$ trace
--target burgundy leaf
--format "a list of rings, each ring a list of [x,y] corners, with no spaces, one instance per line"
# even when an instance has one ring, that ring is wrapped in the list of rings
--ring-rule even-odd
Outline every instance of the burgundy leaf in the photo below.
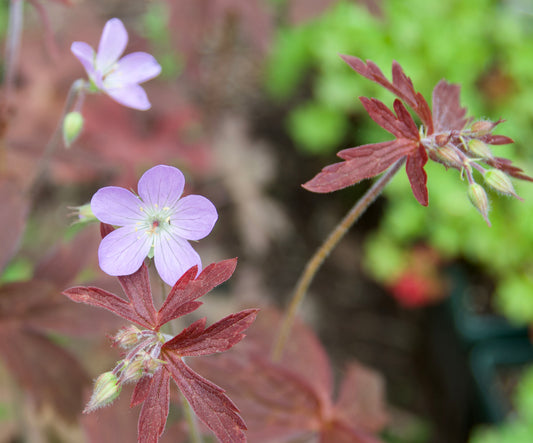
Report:
[[[346,423],[350,423],[357,428],[370,432],[378,432],[383,428],[388,419],[386,410],[385,395],[385,389],[383,377],[378,373],[355,362],[351,362],[347,368],[339,390],[339,396],[335,408],[337,417],[344,417]]]
[[[26,226],[26,219],[29,208],[29,203],[28,199],[18,185],[16,181],[11,178],[4,176],[0,178],[0,200],[2,204],[0,208],[0,273],[18,250],[19,243]]]
[[[394,100],[394,108],[397,114],[397,116],[385,105],[380,101],[374,98],[370,99],[364,97],[360,97],[361,102],[372,119],[383,128],[394,135],[398,138],[405,138],[415,140],[419,140],[419,135],[417,127],[408,111],[407,111],[399,99]]]
[[[451,84],[442,79],[433,90],[432,100],[433,122],[435,132],[440,132],[456,130],[459,131],[464,128],[468,121],[465,117],[466,113],[466,108],[460,106],[460,86]]]
[[[164,344],[164,348],[170,351],[174,351],[181,356],[195,356],[212,354],[213,353],[226,351],[239,342],[245,337],[242,332],[248,328],[255,319],[258,311],[257,309],[249,309],[228,316],[217,322],[205,330],[205,318],[194,323],[168,342]]]
[[[238,414],[238,410],[234,403],[225,395],[223,390],[190,369],[179,356],[163,349],[161,355],[166,362],[165,369],[169,371],[176,384],[198,417],[217,437],[221,442],[246,442],[245,431],[247,426]]]
[[[345,422],[335,420],[327,426],[323,427],[320,433],[319,443],[380,443],[382,440],[370,434],[368,434],[358,429],[354,428]]]
[[[152,330],[156,325],[156,311],[154,307],[147,267],[143,264],[139,270],[130,275],[117,277],[119,280],[124,292],[130,301],[135,312],[147,323]]]
[[[427,182],[427,175],[424,169],[423,169],[428,159],[427,153],[422,144],[418,145],[418,153],[411,155],[407,158],[406,170],[413,193],[418,202],[424,206],[428,206],[428,192],[426,184]]]
[[[62,288],[72,282],[78,274],[88,262],[90,256],[88,252],[93,251],[93,247],[98,244],[99,239],[96,233],[93,229],[84,229],[71,242],[61,244],[48,253],[37,265],[34,272],[34,279],[49,281]]]
[[[145,399],[140,413],[138,427],[138,443],[158,443],[160,437],[164,431],[169,409],[170,393],[169,389],[170,375],[166,370],[160,369],[152,376],[152,380],[150,385],[150,389]]]
[[[99,329],[103,330],[111,325],[116,325],[115,317],[103,312],[98,312],[91,308],[74,304],[61,295],[61,291],[54,285],[47,281],[41,281],[34,279],[29,281],[11,283],[0,286],[0,323],[11,323],[23,328],[29,328],[44,332],[52,331],[67,334],[92,334]]]
[[[360,59],[356,57],[347,55],[341,55],[341,58],[353,69],[361,75],[375,82],[390,91],[412,108],[422,121],[427,128],[429,133],[433,133],[433,127],[431,115],[431,111],[426,101],[423,96],[415,91],[411,79],[405,75],[400,65],[393,60],[392,71],[393,82],[391,83],[383,74],[377,65],[368,59],[366,64]]]
[[[89,305],[103,308],[108,310],[123,318],[150,329],[152,328],[152,324],[148,322],[143,318],[138,315],[131,303],[129,303],[123,299],[109,292],[99,288],[93,287],[73,287],[61,292],[73,301],[79,303],[84,303]]]
[[[37,333],[7,326],[0,326],[0,354],[7,367],[22,387],[30,392],[38,407],[50,405],[63,417],[70,422],[74,422],[83,407],[83,390],[89,386],[89,379],[82,367],[73,357],[64,350],[52,343],[48,338]]]
[[[153,378],[151,375],[145,375],[139,380],[135,386],[130,402],[130,407],[133,407],[145,401],[150,391]]]
[[[100,232],[102,239],[110,233],[114,231],[114,227],[111,225],[104,223],[100,223]]]
[[[403,157],[407,156],[417,147],[418,143],[412,140],[401,138],[397,140],[365,145],[340,151],[337,155],[347,161],[326,166],[325,168],[312,179],[304,184],[303,187],[311,192],[323,193],[335,191],[357,183],[363,179],[370,178],[384,171],[395,162]]]
[[[197,268],[193,267],[183,274],[183,275],[175,284],[158,313],[158,321],[157,323],[159,327],[164,324],[191,311],[191,307],[188,303],[204,295],[215,287],[229,279],[235,270],[237,258],[222,261],[217,263],[213,263],[204,269],[196,279]]]

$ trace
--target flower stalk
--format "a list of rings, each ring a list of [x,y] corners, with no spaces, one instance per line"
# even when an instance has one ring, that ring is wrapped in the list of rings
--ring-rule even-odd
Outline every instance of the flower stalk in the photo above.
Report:
[[[282,356],[283,350],[288,338],[298,310],[304,299],[308,288],[317,272],[327,257],[351,227],[382,192],[385,187],[405,162],[406,158],[404,157],[392,165],[357,202],[330,234],[326,240],[318,249],[313,256],[308,262],[296,285],[282,322],[280,330],[272,351],[272,360],[279,361]]]

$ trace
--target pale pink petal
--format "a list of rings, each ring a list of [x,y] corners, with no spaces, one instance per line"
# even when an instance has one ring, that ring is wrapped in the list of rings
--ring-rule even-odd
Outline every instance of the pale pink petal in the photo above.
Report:
[[[71,51],[78,59],[82,64],[85,70],[90,78],[95,78],[95,69],[94,65],[95,59],[95,53],[92,47],[88,44],[84,42],[73,42],[71,46]]]
[[[159,75],[161,71],[161,67],[153,56],[144,52],[137,52],[126,55],[119,60],[115,68],[105,79],[105,87],[111,89],[128,85],[141,83],[151,79]]]
[[[139,269],[150,250],[152,245],[152,236],[144,231],[137,231],[131,226],[126,226],[115,230],[103,238],[100,244],[98,252],[99,263],[102,270],[106,273],[113,276],[129,275],[135,272]]]
[[[197,195],[189,195],[179,200],[175,207],[175,211],[171,217],[170,222],[174,233],[183,238],[189,240],[200,240],[209,234],[218,218],[218,215],[215,207],[207,198]]]
[[[99,44],[96,59],[96,69],[104,73],[116,63],[124,51],[128,41],[128,34],[121,20],[115,18],[111,19],[105,24]]]
[[[176,236],[171,235],[169,232],[162,232],[156,238],[154,252],[154,258],[155,266],[162,280],[172,287],[184,273],[194,265],[198,265],[198,272],[201,271],[201,258],[187,241]]]
[[[142,201],[132,193],[124,188],[110,186],[99,189],[94,195],[91,200],[91,210],[98,220],[105,223],[118,226],[133,225],[146,219],[143,209],[144,206]]]
[[[128,107],[139,110],[148,110],[151,106],[145,91],[141,86],[134,84],[112,89],[108,89],[104,84],[104,89],[107,94],[116,101],[121,104]]]
[[[140,179],[138,185],[138,192],[140,197],[148,207],[157,208],[174,207],[178,201],[184,189],[185,179],[182,173],[179,169],[170,166],[162,165],[158,165],[146,171]]]

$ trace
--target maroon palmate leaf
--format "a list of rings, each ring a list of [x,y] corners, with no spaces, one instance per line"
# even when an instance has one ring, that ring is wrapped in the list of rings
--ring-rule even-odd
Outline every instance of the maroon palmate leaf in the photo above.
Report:
[[[248,328],[255,319],[257,313],[257,309],[249,309],[228,316],[216,323],[205,329],[206,319],[201,319],[191,325],[171,340],[165,343],[164,349],[175,352],[181,356],[192,356],[207,355],[219,352],[223,352],[229,349],[242,340],[245,336],[241,332]]]
[[[466,108],[460,106],[460,86],[447,83],[445,80],[441,80],[435,87],[432,94],[432,107],[434,132],[453,131],[460,131],[465,127],[469,120],[465,118],[466,112]]]
[[[211,264],[204,269],[199,276],[195,278],[197,271],[196,266],[190,269],[179,279],[170,292],[158,314],[158,325],[162,325],[195,309],[199,306],[198,302],[193,302],[217,286],[229,279],[235,270],[237,259],[229,259],[223,261]]]
[[[152,376],[150,382],[150,388],[145,396],[138,422],[138,439],[139,443],[157,443],[160,437],[164,431],[169,409],[170,393],[170,389],[169,385],[170,379],[170,374],[167,370],[161,369]]]
[[[209,265],[196,278],[197,268],[192,266],[174,285],[160,310],[156,312],[152,298],[147,267],[143,264],[136,273],[119,278],[127,300],[96,287],[73,287],[62,292],[73,301],[104,308],[149,330],[142,332],[143,339],[135,338],[130,353],[117,367],[116,373],[122,378],[122,370],[126,371],[130,361],[141,359],[146,368],[145,375],[139,378],[131,399],[131,407],[143,403],[139,420],[139,441],[143,443],[156,443],[164,430],[169,408],[169,381],[171,376],[200,419],[222,441],[245,441],[244,432],[246,428],[236,407],[220,388],[193,372],[183,361],[183,357],[203,355],[226,351],[243,339],[243,333],[255,319],[258,310],[251,309],[230,315],[209,327],[205,327],[205,319],[197,321],[173,338],[161,345],[163,335],[158,332],[164,324],[193,310],[201,304],[197,299],[229,278],[235,270],[236,258]],[[110,231],[108,227],[102,226],[103,236]]]
[[[47,405],[53,407],[62,417],[70,422],[75,422],[83,403],[83,391],[89,384],[89,379],[86,373],[76,359],[60,347],[51,342],[48,337],[36,331],[21,328],[16,325],[3,322],[0,325],[0,356],[12,375],[21,387],[23,387],[39,407]]]
[[[433,132],[433,124],[431,111],[425,99],[420,93],[415,91],[413,84],[410,78],[406,76],[401,67],[396,61],[393,61],[392,70],[392,83],[385,77],[377,65],[368,59],[366,64],[360,59],[356,57],[347,55],[341,55],[341,58],[353,69],[358,73],[384,87],[390,91],[414,110],[428,130],[429,134]]]
[[[372,177],[383,172],[393,164],[403,158],[407,158],[406,170],[415,198],[424,206],[428,205],[427,177],[423,168],[428,158],[424,148],[421,144],[419,132],[410,114],[400,100],[396,99],[394,103],[395,114],[390,110],[379,100],[361,97],[361,102],[373,120],[398,138],[394,141],[365,145],[340,151],[338,155],[346,161],[332,165],[326,167],[311,180],[304,184],[303,187],[313,192],[331,192],[354,184],[363,179]]]
[[[238,413],[238,409],[232,401],[225,395],[223,390],[216,385],[202,377],[187,366],[179,356],[172,352],[163,350],[162,356],[167,363],[165,367],[171,374],[178,387],[191,406],[195,413],[202,421],[217,437],[221,442],[245,442],[246,438],[244,432],[246,425]]]
[[[228,352],[209,359],[199,358],[191,362],[196,369],[227,390],[229,396],[238,404],[248,428],[247,434],[250,440],[271,443],[289,442],[300,439],[311,440],[313,435],[318,436],[325,442],[341,441],[370,442],[380,441],[374,434],[383,428],[386,418],[381,377],[358,364],[349,368],[341,389],[337,403],[332,400],[331,369],[324,350],[310,330],[299,323],[294,329],[281,362],[275,364],[264,357],[269,353],[280,316],[272,310],[263,310],[259,320],[247,332],[247,340],[240,346]],[[322,438],[337,436],[339,440]]]

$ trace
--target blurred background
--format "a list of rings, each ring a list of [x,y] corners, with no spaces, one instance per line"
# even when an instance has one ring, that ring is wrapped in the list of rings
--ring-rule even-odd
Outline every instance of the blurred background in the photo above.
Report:
[[[204,264],[238,255],[238,269],[229,283],[217,289],[201,312],[213,321],[241,306],[285,306],[304,264],[353,204],[371,186],[371,180],[332,194],[313,194],[300,187],[325,166],[338,160],[335,154],[341,149],[391,138],[365,114],[358,96],[375,97],[392,106],[393,95],[351,70],[338,55],[347,54],[374,61],[388,77],[395,59],[430,103],[432,89],[441,78],[461,85],[461,100],[471,117],[506,120],[496,130],[514,139],[516,144],[495,147],[494,154],[511,159],[529,175],[533,174],[533,3],[528,0],[380,0],[104,0],[35,0],[24,2],[24,25],[11,100],[0,96],[0,245],[0,357],[0,440],[8,442],[37,441],[135,441],[135,413],[116,418],[112,427],[134,433],[103,437],[94,430],[105,426],[105,418],[78,418],[92,378],[111,367],[118,356],[105,337],[121,325],[103,313],[87,314],[58,295],[65,287],[90,281],[119,292],[115,282],[104,276],[97,266],[98,226],[78,224],[71,208],[88,203],[96,189],[110,184],[134,189],[143,171],[161,162],[181,168],[187,178],[187,192],[208,196],[220,213],[213,233],[196,245]],[[342,377],[344,364],[355,358],[384,378],[389,421],[379,435],[386,442],[533,442],[533,356],[528,329],[533,320],[533,188],[527,183],[513,182],[523,201],[491,194],[490,228],[467,199],[467,186],[456,171],[428,163],[429,207],[421,207],[412,196],[405,174],[400,173],[326,261],[312,285],[301,315],[318,335],[331,360],[335,378]],[[84,130],[72,147],[45,151],[56,128],[71,84],[86,74],[70,50],[72,41],[84,41],[96,48],[105,22],[115,16],[123,21],[130,35],[127,52],[148,51],[162,64],[162,75],[144,85],[153,107],[147,113],[124,108],[103,95],[88,95],[83,106]],[[0,38],[6,43],[10,2],[0,2]]]

